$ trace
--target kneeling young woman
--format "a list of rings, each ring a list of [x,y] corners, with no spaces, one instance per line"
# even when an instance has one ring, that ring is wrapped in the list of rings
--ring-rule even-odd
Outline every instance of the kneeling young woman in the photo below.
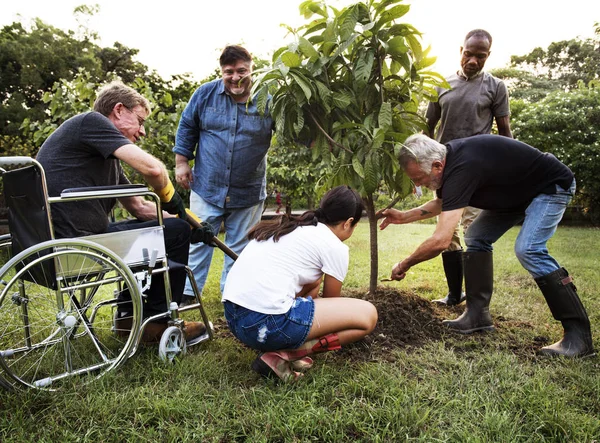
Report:
[[[313,364],[309,355],[338,349],[343,345],[359,340],[374,329],[377,319],[377,309],[369,302],[358,299],[340,297],[342,284],[348,270],[349,248],[342,243],[351,236],[363,210],[363,203],[357,192],[346,186],[339,186],[327,192],[321,201],[319,208],[296,217],[283,216],[275,220],[258,223],[248,234],[250,241],[235,262],[228,275],[222,300],[228,325],[234,335],[246,345],[261,352],[252,365],[253,369],[265,377],[276,376],[282,379],[293,379],[301,375],[293,370],[307,368]],[[322,297],[317,296],[323,282]]]

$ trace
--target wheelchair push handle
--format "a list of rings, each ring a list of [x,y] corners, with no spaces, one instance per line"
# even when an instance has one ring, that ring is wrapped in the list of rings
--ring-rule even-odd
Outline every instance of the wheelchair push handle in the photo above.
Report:
[[[238,255],[233,251],[224,243],[216,236],[213,236],[211,240],[213,244],[224,252],[228,256],[235,261],[237,259]],[[201,228],[201,220],[192,212],[188,209],[186,209],[186,216],[185,220],[194,228]]]
[[[10,157],[0,157],[0,168],[11,167],[18,167],[30,165],[38,163],[32,158],[24,156],[12,156]]]

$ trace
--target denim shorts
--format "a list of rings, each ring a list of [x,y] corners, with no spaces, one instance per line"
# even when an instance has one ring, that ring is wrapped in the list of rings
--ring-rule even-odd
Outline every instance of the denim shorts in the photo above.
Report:
[[[283,314],[264,314],[253,311],[228,301],[223,301],[226,320],[230,330],[241,342],[254,349],[261,351],[271,351],[297,348],[305,342],[311,328],[314,316],[314,300],[310,297],[297,297],[288,312]]]

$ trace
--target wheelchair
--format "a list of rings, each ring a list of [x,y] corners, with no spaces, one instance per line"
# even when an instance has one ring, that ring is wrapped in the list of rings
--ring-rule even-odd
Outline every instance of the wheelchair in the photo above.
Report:
[[[160,359],[170,362],[186,353],[187,347],[213,339],[213,327],[204,309],[199,291],[189,267],[169,262],[165,250],[162,216],[159,197],[143,185],[130,185],[95,188],[65,189],[59,197],[48,197],[43,167],[34,159],[27,157],[0,157],[0,173],[8,214],[9,233],[0,237],[0,252],[8,259],[0,270],[0,386],[10,389],[31,388],[47,390],[56,390],[68,385],[88,382],[99,378],[116,368],[135,353],[140,344],[143,331],[149,322],[166,318],[169,325],[162,335],[158,347]],[[82,237],[55,239],[50,206],[81,200],[128,197],[143,196],[156,201],[158,223],[152,227]],[[183,267],[194,289],[195,303],[181,308],[172,299],[168,270],[174,266]],[[142,313],[144,292],[149,288],[153,277],[160,274],[164,277],[167,311],[144,319]],[[186,311],[199,312],[207,331],[196,339],[186,342],[180,314]],[[118,328],[117,309],[125,299],[132,313],[130,330]]]

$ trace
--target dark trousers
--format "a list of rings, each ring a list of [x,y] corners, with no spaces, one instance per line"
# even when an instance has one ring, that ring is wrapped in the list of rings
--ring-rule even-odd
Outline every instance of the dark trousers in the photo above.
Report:
[[[169,263],[169,274],[173,301],[180,303],[186,279],[186,274],[183,265],[187,265],[188,261],[191,228],[187,222],[178,218],[165,218],[163,222],[164,226],[164,236],[166,252]],[[164,274],[155,274],[152,278],[151,287],[146,291],[143,306],[143,318],[168,311],[165,297]],[[157,226],[157,220],[143,222],[136,220],[131,220],[122,222],[110,223],[106,232],[115,232]],[[120,305],[120,310],[126,311],[126,305]],[[129,294],[122,294],[121,299]]]

